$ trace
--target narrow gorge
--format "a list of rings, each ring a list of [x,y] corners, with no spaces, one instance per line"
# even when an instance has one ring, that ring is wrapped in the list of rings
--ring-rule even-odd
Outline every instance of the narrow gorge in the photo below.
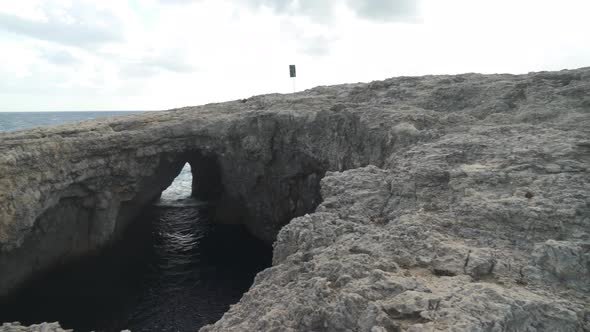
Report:
[[[161,195],[188,162],[193,170],[192,196],[212,202],[216,223],[244,225],[252,235],[273,246],[273,266],[258,273],[248,292],[216,323],[202,328],[202,332],[231,331],[590,331],[590,67],[574,70],[513,75],[468,74],[451,76],[400,77],[376,82],[319,87],[291,95],[267,95],[229,102],[0,134],[0,297],[9,295],[33,277],[54,266],[91,255],[121,238],[127,226]]]

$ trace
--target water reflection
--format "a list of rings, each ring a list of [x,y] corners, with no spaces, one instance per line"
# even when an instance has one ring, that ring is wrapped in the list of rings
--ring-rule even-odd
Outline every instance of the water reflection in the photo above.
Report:
[[[248,289],[256,273],[269,265],[271,261],[271,249],[251,236],[240,226],[214,225],[210,217],[211,208],[205,204],[181,207],[155,206],[147,210],[132,226],[124,236],[124,240],[97,257],[63,267],[35,282],[15,300],[0,307],[0,321],[18,321],[29,323],[44,321],[60,321],[64,327],[80,330],[117,331],[128,329],[135,331],[194,331],[205,324],[215,322]]]

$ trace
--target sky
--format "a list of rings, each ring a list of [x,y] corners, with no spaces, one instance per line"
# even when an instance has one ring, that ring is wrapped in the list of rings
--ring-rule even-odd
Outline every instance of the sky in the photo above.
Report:
[[[525,73],[533,71],[571,69],[590,65],[590,1],[586,0],[104,0],[98,1],[68,0],[0,0],[0,111],[158,110],[232,100],[268,93],[288,93],[294,91],[288,68],[291,63],[297,65],[296,91],[300,91],[314,86],[371,81],[397,76],[475,72],[486,73]]]

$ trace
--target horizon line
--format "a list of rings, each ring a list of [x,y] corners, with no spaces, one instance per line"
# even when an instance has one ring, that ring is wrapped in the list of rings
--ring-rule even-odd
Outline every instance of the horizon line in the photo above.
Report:
[[[55,111],[51,110],[47,111],[32,111],[10,110],[0,110],[0,113],[64,113],[71,112],[69,113],[78,112],[145,112],[160,111],[162,110],[157,110],[153,109],[155,110],[67,110]]]

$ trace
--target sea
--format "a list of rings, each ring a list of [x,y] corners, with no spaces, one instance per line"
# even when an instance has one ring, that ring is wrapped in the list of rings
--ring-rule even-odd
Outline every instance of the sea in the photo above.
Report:
[[[126,329],[133,331],[195,331],[205,325],[217,321],[250,287],[256,274],[271,265],[272,249],[249,234],[244,227],[236,225],[222,225],[215,222],[214,208],[210,202],[196,200],[190,197],[192,182],[191,166],[186,164],[175,180],[162,194],[160,199],[150,206],[133,222],[120,241],[97,255],[61,266],[33,280],[14,296],[0,300],[0,323],[18,321],[25,324],[59,321],[63,327],[81,331],[120,331]],[[0,131],[12,131],[68,123],[104,117],[121,116],[140,113],[139,111],[95,112],[0,112]]]

